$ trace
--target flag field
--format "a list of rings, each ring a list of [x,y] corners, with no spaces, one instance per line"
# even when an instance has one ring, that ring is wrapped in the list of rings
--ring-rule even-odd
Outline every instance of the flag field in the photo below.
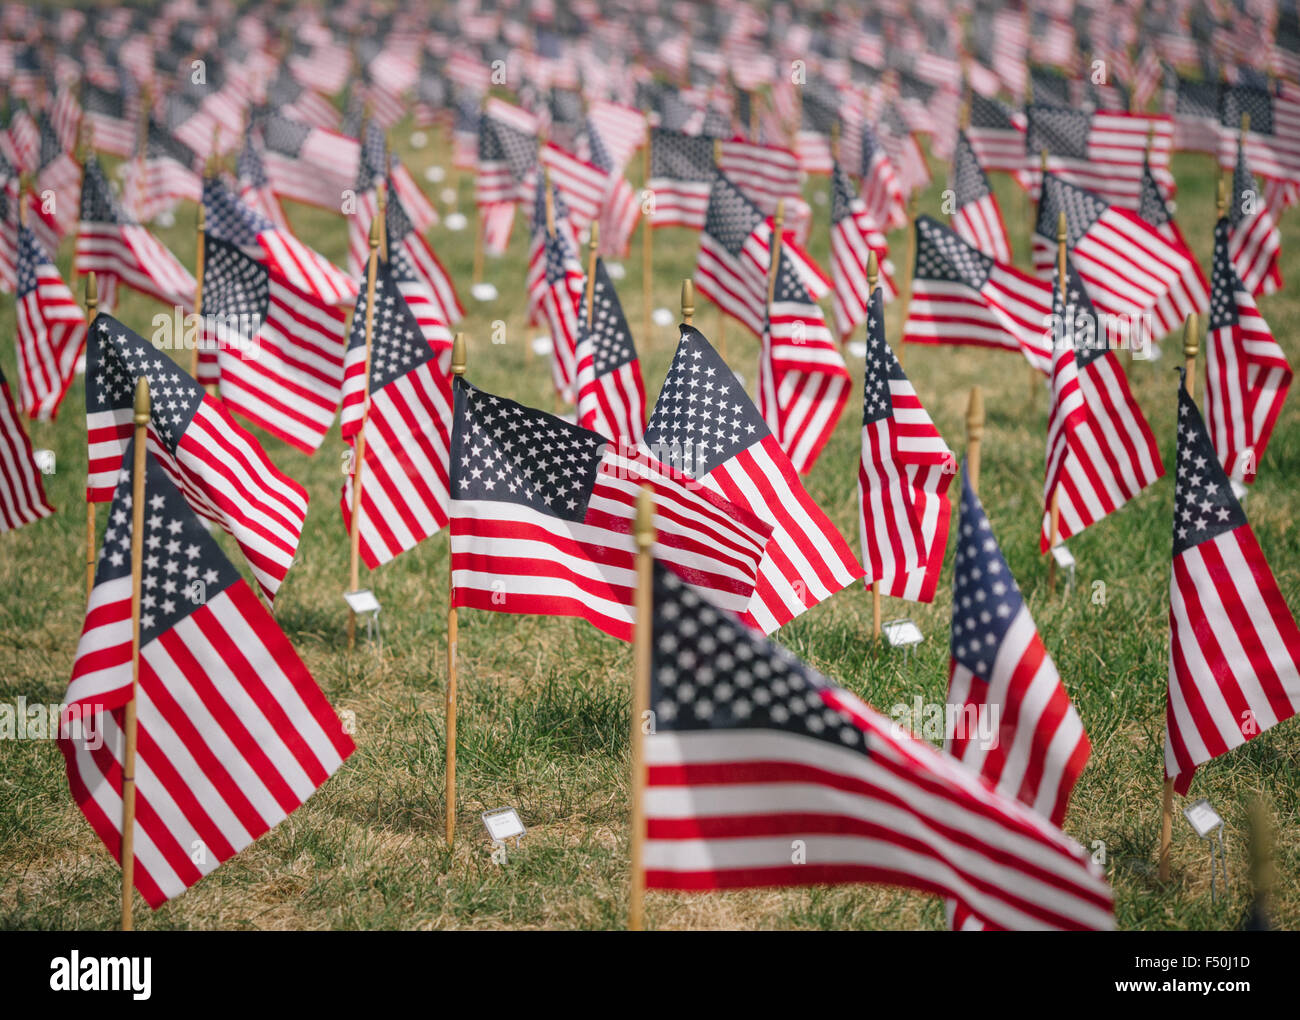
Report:
[[[347,652],[348,545],[338,506],[347,449],[335,425],[312,457],[252,426],[275,465],[306,488],[312,501],[297,558],[276,599],[276,617],[332,705],[355,719],[356,752],[300,810],[185,894],[135,918],[138,928],[621,928],[627,913],[630,648],[579,619],[460,611],[457,841],[448,851],[443,832],[447,535],[440,533],[362,579],[382,603],[383,663],[364,639]],[[1039,553],[1048,390],[1018,355],[989,349],[909,346],[905,371],[945,441],[961,457],[969,387],[982,385],[987,413],[979,494],[1029,609],[1091,740],[1093,753],[1073,793],[1064,831],[1104,857],[1120,928],[1232,928],[1249,909],[1248,815],[1254,798],[1263,798],[1275,830],[1273,920],[1279,928],[1300,928],[1300,730],[1284,724],[1197,770],[1193,797],[1206,796],[1225,819],[1229,891],[1212,905],[1208,851],[1175,816],[1170,886],[1156,880],[1167,669],[1173,479],[1161,479],[1114,515],[1069,541],[1078,564],[1073,587],[1049,597],[1046,561]],[[0,538],[0,705],[58,703],[67,688],[85,604],[85,446],[83,384],[76,380],[55,422],[30,422],[33,447],[54,449],[56,471],[43,479],[55,516]],[[0,928],[115,928],[120,872],[68,795],[62,754],[51,739],[0,739]],[[774,633],[775,640],[888,715],[896,705],[943,704],[947,690],[954,530],[933,605],[884,600],[884,620],[910,615],[926,638],[910,657],[873,646],[871,594],[854,584]],[[473,180],[456,173],[470,229],[452,234],[440,223],[427,236],[462,294],[471,383],[533,407],[554,406],[548,356],[528,353],[541,328],[526,325],[527,230],[520,218],[506,255],[485,265],[501,297],[484,305],[471,299]],[[647,926],[659,928],[944,928],[943,901],[891,888],[846,885],[690,895],[654,892],[647,897]],[[1287,602],[1300,606],[1300,408],[1294,396],[1284,405],[1245,510]],[[695,267],[697,232],[665,227],[654,237],[655,305],[673,310],[673,322],[642,336],[641,243],[635,236],[617,288],[640,355],[649,405],[653,405],[676,345],[680,283]],[[858,552],[857,467],[861,441],[862,361],[849,355],[851,401],[806,480],[808,491]],[[1174,155],[1179,225],[1207,274],[1213,247],[1215,168],[1211,155]],[[1167,464],[1173,464],[1180,333],[1163,338],[1163,360],[1133,364],[1130,381]],[[290,223],[300,238],[339,265],[347,262],[348,225],[334,214],[286,201]],[[435,132],[416,150],[407,120],[389,134],[394,149],[447,218],[425,168],[451,163],[447,140]],[[1019,268],[1030,271],[1032,209],[1006,174],[991,174]],[[1300,358],[1300,296],[1293,285],[1259,300],[1259,308],[1292,364]],[[513,805],[529,831],[504,866],[493,861],[480,813]],[[171,309],[124,287],[116,316],[148,340]],[[829,177],[812,177],[804,188],[815,218],[808,252],[828,266]],[[733,324],[727,331],[727,359],[755,394],[759,341]],[[192,272],[195,206],[182,203],[173,226],[152,229]],[[1281,215],[1283,279],[1300,281],[1300,212]],[[0,296],[0,369],[15,380],[14,302]],[[935,180],[917,208],[940,219],[946,167],[932,159]],[[720,313],[701,297],[693,322],[716,345]],[[218,531],[217,542],[252,580],[235,541]],[[896,230],[888,236],[898,278],[907,236]],[[897,343],[903,308],[887,305],[887,338]],[[56,258],[65,279],[71,278],[71,240]],[[188,369],[189,351],[172,353]]]

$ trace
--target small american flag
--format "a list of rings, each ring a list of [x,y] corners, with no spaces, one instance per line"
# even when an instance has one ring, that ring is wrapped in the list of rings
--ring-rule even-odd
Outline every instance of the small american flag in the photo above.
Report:
[[[712,139],[656,127],[651,133],[651,164],[648,188],[653,197],[651,220],[653,227],[680,226],[698,230],[704,228],[716,174]]]
[[[56,248],[50,241],[64,236],[75,227],[81,183],[81,166],[63,146],[51,118],[43,117],[41,121],[40,161],[36,176],[36,190],[40,192],[51,191],[55,199],[52,210],[46,212],[46,202],[37,203],[35,210],[51,236],[44,239],[48,251]]]
[[[683,325],[678,348],[643,438],[643,445],[658,460],[682,470],[728,500],[773,523],[774,531],[766,548],[753,598],[745,608],[744,619],[767,634],[862,577],[863,571],[846,542],[805,489],[792,463],[733,373],[701,333]]]
[[[17,243],[19,222],[19,178],[4,156],[0,153],[0,291],[14,294],[17,284]]]
[[[550,171],[552,185],[557,193],[562,195],[568,208],[570,220],[576,230],[582,230],[599,217],[605,203],[605,198],[614,184],[613,174],[595,164],[583,160],[552,142],[547,142],[539,151],[540,167]]]
[[[240,190],[240,197],[246,205],[273,224],[277,229],[288,231],[289,225],[275,191],[267,175],[259,144],[250,129],[246,134],[244,143],[236,159],[236,174]]]
[[[1043,279],[1051,278],[1056,263],[1059,214],[1064,209],[1067,221],[1067,240],[1073,265],[1101,319],[1129,333],[1121,346],[1128,346],[1133,338],[1153,339],[1174,330],[1192,311],[1203,315],[1208,309],[1210,287],[1191,253],[1174,243],[1135,212],[1111,204],[1098,195],[1049,173],[1044,184],[1033,242],[1033,266]],[[1154,337],[1145,337],[1149,328],[1154,327]]]
[[[1080,280],[1067,261],[1065,296],[1061,295],[1059,276],[1054,278],[1053,299],[1052,364],[1043,513],[1039,550],[1047,552],[1051,542],[1051,507],[1055,498],[1059,512],[1059,538],[1064,541],[1123,506],[1163,475],[1164,469],[1153,433],[1128,386],[1126,375]]]
[[[195,152],[150,116],[147,126],[143,157],[128,162],[124,182],[124,202],[137,218],[145,222],[151,221],[161,213],[174,207],[179,200],[201,201],[203,187],[201,178],[195,168],[199,160]]]
[[[114,197],[97,159],[92,156],[86,162],[81,196],[80,217],[75,256],[76,271],[81,276],[93,271],[102,283],[110,278],[167,304],[192,309],[196,283],[190,273],[156,237],[126,214]]]
[[[1173,146],[1176,150],[1218,154],[1220,141],[1220,126],[1219,121],[1222,84],[1217,81],[1195,81],[1178,76],[1174,86],[1174,125]]]
[[[535,322],[545,322],[551,334],[552,374],[556,391],[573,400],[576,380],[576,349],[578,333],[578,308],[583,296],[585,284],[583,269],[578,259],[578,244],[563,201],[558,194],[552,194],[553,210],[553,231],[547,219],[545,181],[539,176],[527,278],[530,314]]]
[[[621,443],[635,444],[640,441],[645,428],[646,400],[640,364],[627,321],[603,260],[597,257],[592,285],[592,322],[588,327],[585,291],[578,312],[578,340],[576,348],[577,404],[578,422],[582,427]]]
[[[33,420],[53,420],[73,378],[76,365],[85,345],[86,327],[84,314],[53,263],[30,228],[23,226],[18,231],[18,282],[16,294],[16,340],[18,357],[20,402],[24,412]]]
[[[849,398],[852,379],[820,309],[811,296],[783,249],[777,263],[772,302],[766,308],[759,358],[758,401],[760,412],[799,473],[808,474],[829,438]]]
[[[843,167],[837,164],[832,172],[831,246],[830,250],[836,327],[842,340],[868,319],[868,303],[867,266],[871,252],[876,253],[879,269],[879,284],[886,302],[893,300],[898,294],[891,274],[885,270],[888,251],[887,242],[880,226],[870,215],[864,202],[855,192],[851,181]]]
[[[600,139],[612,162],[612,166],[621,172],[633,155],[646,142],[647,130],[644,114],[635,108],[604,100],[598,99],[589,103],[587,114],[589,135]]]
[[[389,259],[409,270],[409,275],[424,285],[440,319],[446,325],[453,325],[463,319],[464,311],[450,276],[427,241],[412,221],[400,196],[391,187],[386,207],[385,234]]]
[[[647,888],[701,890],[859,882],[899,885],[956,899],[986,927],[1012,929],[1113,928],[1112,892],[1084,849],[1031,809],[992,788],[950,756],[907,734],[902,728],[692,590],[670,571],[655,565],[650,702],[655,731],[643,739],[646,763],[644,868]],[[792,863],[792,839],[802,844],[806,857]]]
[[[771,257],[767,243],[759,240],[757,233],[766,221],[760,210],[721,173],[713,172],[713,181],[697,257],[695,281],[701,295],[709,299],[722,311],[734,317],[758,336],[762,336],[766,304],[766,269]]]
[[[621,167],[615,163],[599,134],[588,119],[588,129],[585,135],[590,163],[606,174],[606,184],[599,216],[599,240],[601,253],[619,256],[625,255],[629,249],[631,236],[641,215],[641,197],[623,175]]]
[[[965,132],[958,131],[950,180],[955,205],[951,218],[951,225],[955,233],[983,253],[1004,264],[1010,264],[1012,260],[1010,244],[997,200]]]
[[[356,438],[364,423],[365,445],[364,460],[345,480],[340,503],[347,532],[352,530],[353,483],[356,469],[362,473],[360,554],[372,570],[445,527],[448,519],[448,459],[451,392],[448,374],[450,337],[436,345],[405,295],[394,265],[382,262],[377,266],[372,341],[368,363],[365,332],[367,305],[365,290],[359,294],[347,351],[340,432],[355,450]],[[368,403],[365,398],[367,371],[369,375]]]
[[[868,583],[878,583],[883,594],[923,602],[933,601],[947,543],[951,507],[947,492],[955,472],[955,458],[938,432],[885,338],[883,299],[878,289],[872,296],[867,319],[867,349],[865,357],[862,436],[858,481],[860,535]]]
[[[1206,422],[1220,463],[1232,477],[1252,484],[1291,382],[1293,374],[1283,351],[1259,311],[1249,288],[1242,283],[1231,257],[1230,227],[1226,219],[1216,225],[1210,315],[1207,326],[1205,358],[1206,374]]]
[[[1093,191],[1110,203],[1135,210],[1139,201],[1144,166],[1150,168],[1166,197],[1173,193],[1174,182],[1170,167],[1173,132],[1172,120],[1166,116],[1110,111],[1085,112],[1078,109],[1034,103],[1027,108],[1026,152],[1030,165],[1037,170],[1042,150],[1048,152],[1047,171],[1070,183]],[[1031,195],[1038,199],[1041,174],[1035,174]]]
[[[1001,794],[1024,803],[1057,827],[1063,823],[1071,791],[1090,756],[1091,744],[1053,662],[1045,648],[999,546],[983,508],[971,488],[968,472],[963,471],[962,505],[956,545],[948,705],[956,710],[957,727],[945,737],[945,750]],[[954,929],[984,927],[966,903],[950,903],[950,924]],[[979,721],[988,718],[987,730]]]
[[[28,435],[22,425],[5,377],[0,370],[0,532],[9,531],[53,514],[55,510],[47,501]]]
[[[998,100],[972,92],[969,125],[966,131],[967,139],[981,165],[987,170],[997,170],[1016,173],[1024,170],[1029,163],[1026,153],[1025,127],[1022,116],[1014,113]]]
[[[262,116],[259,123],[263,144],[262,161],[271,188],[277,195],[334,212],[338,211],[344,191],[353,187],[360,156],[358,142],[339,133],[299,122],[271,111]]]
[[[262,265],[234,245],[210,235],[205,237],[205,271],[203,285],[203,337],[206,342],[200,357],[199,383],[219,382],[219,394],[229,409],[307,454],[317,451],[333,421],[340,401],[345,347],[345,316],[342,310],[296,288],[276,270]]]
[[[487,101],[479,121],[479,152],[476,179],[476,202],[481,206],[517,202],[528,197],[527,186],[536,170],[538,121],[534,114],[494,97]]]
[[[1165,772],[1181,795],[1188,792],[1195,767],[1247,742],[1300,710],[1300,633],[1219,460],[1201,416],[1184,385],[1180,387],[1170,615],[1171,647],[1166,723]]]
[[[134,886],[153,909],[179,894],[283,820],[332,775],[355,748],[341,722],[278,625],[202,525],[155,456],[147,455],[145,534],[132,536],[133,439],[126,444],[88,608],[64,705],[61,745],[72,797],[110,853],[120,859],[126,704],[135,696],[138,738],[135,769]],[[139,683],[132,683],[132,585],[131,542],[144,542]],[[85,739],[85,719],[95,714],[96,745]]]
[[[1238,277],[1247,290],[1255,297],[1271,294],[1281,289],[1282,279],[1279,262],[1281,236],[1274,215],[1247,164],[1246,149],[1239,143],[1227,209],[1229,254]]]
[[[485,392],[456,378],[451,465],[451,538],[453,605],[496,611],[581,617],[611,636],[631,640],[635,583],[633,527],[637,499],[642,483],[654,488],[658,533],[655,554],[723,604],[738,610],[748,604],[771,528],[745,509],[713,494],[640,451],[613,447],[606,438],[550,415]]]
[[[129,158],[135,154],[138,115],[136,109],[137,103],[129,100],[120,89],[103,87],[88,80],[82,83],[82,99],[83,115],[93,129],[92,148],[123,158]]]
[[[801,196],[798,158],[789,149],[738,140],[722,140],[718,147],[718,168],[735,185],[767,216],[773,215],[780,200],[791,201]]]
[[[207,177],[203,183],[203,201],[205,209],[205,234],[237,246],[278,273],[296,289],[311,296],[324,305],[337,305],[356,298],[357,284],[322,255],[301,241],[287,229],[280,228],[239,197],[217,177]]]
[[[1295,84],[1281,83],[1277,94],[1271,94],[1268,88],[1249,85],[1226,86],[1221,90],[1219,156],[1220,166],[1230,170],[1235,164],[1235,148],[1241,133],[1243,113],[1250,116],[1249,130],[1244,133],[1245,156],[1253,171],[1262,177],[1300,183],[1300,90]]]
[[[1021,351],[1034,367],[1047,374],[1051,356],[1050,344],[1044,337],[1043,324],[1049,321],[1052,300],[1049,285],[985,255],[933,218],[922,214],[916,222],[917,244],[912,296],[902,339],[907,343],[970,345]]]
[[[98,503],[110,500],[116,487],[123,448],[131,436],[134,387],[139,376],[147,377],[154,400],[149,431],[150,449],[180,486],[193,511],[222,527],[236,539],[267,599],[273,598],[292,563],[306,517],[308,498],[304,489],[273,466],[258,442],[233,420],[222,402],[209,395],[168,357],[112,317],[101,313],[90,326],[85,374],[89,458],[87,499]]]

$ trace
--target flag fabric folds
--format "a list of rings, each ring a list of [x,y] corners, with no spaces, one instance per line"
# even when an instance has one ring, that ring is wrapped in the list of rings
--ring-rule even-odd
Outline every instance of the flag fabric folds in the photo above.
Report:
[[[1177,474],[1174,505],[1173,564],[1170,594],[1171,651],[1166,720],[1165,773],[1180,794],[1186,794],[1196,767],[1245,743],[1300,710],[1300,632],[1218,459],[1203,421],[1184,384],[1179,391]]]
[[[16,309],[16,342],[18,357],[20,403],[25,415],[34,420],[53,420],[72,381],[78,359],[84,348],[86,333],[85,316],[53,263],[30,228],[21,226],[18,233]]]
[[[1011,929],[1112,929],[1113,896],[1100,870],[1082,847],[1028,807],[990,787],[984,780],[804,664],[692,590],[667,568],[655,566],[650,703],[657,725],[643,740],[646,765],[644,868],[648,889],[701,890],[859,882],[899,885],[956,899],[985,927]],[[807,860],[792,864],[791,839],[803,841]]]
[[[6,379],[0,370],[0,532],[9,531],[53,514],[55,510],[47,501],[29,438],[23,428]]]
[[[634,445],[640,441],[645,425],[646,399],[640,364],[627,321],[603,260],[597,256],[592,286],[591,326],[587,324],[587,301],[585,291],[577,315],[578,339],[576,349],[577,415],[580,426],[619,442]]]
[[[134,886],[153,909],[176,896],[282,821],[334,773],[355,748],[335,713],[277,623],[212,539],[153,454],[146,459],[144,535],[132,536],[132,439],[125,447],[85,621],[64,703],[60,742],[72,797],[110,853],[120,860],[122,836],[122,782],[125,757],[125,707],[134,690],[138,738],[135,762]],[[131,545],[144,542],[139,684],[133,687]],[[95,742],[88,740],[86,718],[93,715]]]

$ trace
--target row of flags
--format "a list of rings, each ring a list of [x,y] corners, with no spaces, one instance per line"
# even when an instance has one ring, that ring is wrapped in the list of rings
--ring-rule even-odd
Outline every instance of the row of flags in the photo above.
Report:
[[[781,4],[766,27],[732,3],[727,27],[708,12],[698,48],[652,16],[641,48],[607,19],[597,34],[634,59],[603,74],[563,33],[532,26],[532,49],[490,12],[422,36],[388,19],[351,49],[340,41],[366,5],[348,4],[292,24],[287,54],[245,28],[234,42],[170,9],[157,31],[185,55],[232,43],[208,90],[167,97],[168,72],[137,45],[130,17],[99,12],[59,23],[85,59],[79,82],[42,79],[42,55],[13,63],[12,25],[0,37],[0,73],[22,102],[3,133],[0,274],[19,296],[20,405],[0,384],[0,522],[12,528],[50,513],[19,417],[53,418],[85,344],[90,501],[110,502],[110,517],[69,693],[69,709],[102,704],[119,727],[127,700],[140,706],[136,885],[154,907],[202,877],[182,848],[201,838],[223,861],[282,819],[338,768],[353,746],[276,623],[207,534],[200,517],[233,535],[269,603],[297,554],[308,501],[231,412],[308,453],[319,448],[336,415],[354,457],[340,509],[372,569],[446,528],[455,606],[581,617],[616,638],[632,638],[636,494],[649,483],[657,506],[654,701],[663,732],[650,741],[647,880],[660,888],[701,888],[843,880],[895,881],[945,896],[953,927],[1110,927],[1111,893],[1082,850],[1058,830],[1090,744],[964,472],[954,585],[949,704],[1000,709],[1010,723],[997,750],[954,738],[942,753],[911,738],[762,637],[859,579],[899,598],[933,600],[948,540],[955,461],[883,336],[883,303],[898,293],[883,234],[910,221],[907,197],[930,181],[918,134],[953,165],[951,223],[917,217],[904,343],[971,343],[1020,351],[1050,382],[1042,547],[1101,520],[1164,474],[1154,440],[1112,348],[1095,344],[1098,322],[1149,316],[1160,336],[1192,313],[1207,314],[1207,428],[1185,390],[1180,399],[1166,772],[1185,793],[1193,770],[1300,708],[1300,637],[1228,481],[1253,479],[1292,373],[1253,301],[1279,287],[1276,219],[1299,180],[1290,145],[1294,86],[1231,73],[1218,85],[1214,153],[1235,152],[1208,283],[1173,223],[1168,155],[1179,143],[1180,118],[1130,111],[1103,89],[1082,89],[1096,109],[1073,110],[1084,82],[1024,62],[1062,63],[1081,26],[1031,8],[1015,61],[1003,59],[1015,11],[996,12],[1007,34],[946,55],[912,34],[932,17],[849,23],[838,45],[817,45]],[[452,370],[451,329],[464,311],[425,234],[438,215],[384,139],[412,99],[473,164],[483,247],[504,250],[518,205],[531,206],[528,306],[551,331],[554,388],[575,406],[574,422],[481,390]],[[756,402],[700,331],[686,324],[657,402],[648,406],[636,348],[601,254],[622,255],[640,218],[699,230],[698,290],[760,340]],[[201,306],[204,348],[192,375],[108,313],[86,324],[47,253],[74,229],[77,272],[95,273],[105,314],[123,284],[187,311]],[[867,344],[859,486],[861,561],[802,485],[845,407],[852,380],[837,343],[865,325]],[[111,728],[103,750],[64,742],[73,795],[111,852],[120,847],[121,732]],[[132,395],[142,376],[155,399],[146,434],[147,525],[139,686],[130,681]],[[1038,200],[1033,276],[1015,268],[987,172],[1008,171]],[[340,271],[294,236],[279,205],[286,198],[349,216],[349,271]],[[141,223],[187,199],[203,205],[202,284]],[[831,273],[804,252],[810,221],[800,174],[831,175]],[[815,53],[806,88],[729,60],[766,37],[772,54]],[[820,868],[790,872],[788,827],[821,804],[829,827],[815,839]],[[1134,95],[1154,96],[1149,48],[1096,41],[1115,54]],[[491,93],[492,54],[503,42],[506,65],[523,67],[511,101]],[[121,198],[82,139],[128,161]],[[713,46],[732,75],[725,88],[694,83]],[[23,173],[71,198],[47,215]],[[648,194],[637,197],[624,172],[644,146]],[[84,34],[89,25],[122,43],[114,59]],[[1027,100],[1019,113],[995,99],[1003,87]],[[323,97],[350,88],[342,118]],[[817,303],[834,293],[835,334]],[[893,67],[892,51],[929,57]],[[1159,35],[1168,62],[1188,63]]]

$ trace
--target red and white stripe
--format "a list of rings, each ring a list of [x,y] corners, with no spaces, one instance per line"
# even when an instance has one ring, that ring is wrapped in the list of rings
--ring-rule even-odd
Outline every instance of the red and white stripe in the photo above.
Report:
[[[33,420],[53,420],[72,380],[77,362],[85,344],[86,324],[84,314],[53,263],[36,250],[37,240],[25,226],[20,239],[20,258],[29,253],[33,257],[36,287],[16,299],[16,335],[18,359],[20,404],[25,414]]]
[[[897,297],[897,289],[891,273],[886,271],[887,243],[883,233],[874,227],[864,207],[855,207],[851,216],[831,224],[831,260],[836,328],[842,340],[866,321],[869,296],[867,282],[867,261],[872,250],[877,254],[880,284],[886,303]]]
[[[34,461],[31,443],[23,427],[4,376],[0,372],[0,532],[12,530],[50,515],[55,512],[46,499],[39,471]]]
[[[307,454],[316,452],[331,427],[340,402],[347,337],[343,311],[291,286],[273,270],[268,272],[269,296],[267,312],[247,350],[227,342],[218,347],[219,394],[229,409]]]
[[[974,247],[1001,263],[1011,264],[1012,256],[1009,241],[996,196],[991,192],[976,200],[956,208],[951,217],[951,226],[958,235]]]
[[[137,741],[134,778],[136,806],[133,833],[135,887],[153,909],[179,894],[282,821],[332,775],[355,747],[285,635],[242,579],[140,649],[140,678],[135,690]],[[130,577],[95,586],[91,598],[64,709],[96,713],[95,732],[104,739],[98,749],[75,737],[61,740],[72,797],[110,853],[120,859],[123,810],[121,793],[125,743],[123,707],[132,694]]]
[[[1081,159],[1048,154],[1047,169],[1070,183],[1096,192],[1108,201],[1129,209],[1138,209],[1145,164],[1149,166],[1166,199],[1174,193],[1175,184],[1170,165],[1174,131],[1173,121],[1169,116],[1115,111],[1097,111],[1091,116],[1085,157]],[[1034,200],[1038,198],[1041,174],[1035,172],[1030,191]],[[1037,171],[1040,165],[1037,154],[1030,154],[1032,168]]]
[[[79,276],[93,271],[101,281],[106,276],[114,276],[122,283],[168,305],[178,305],[187,311],[192,310],[196,284],[192,275],[164,245],[143,226],[132,224],[123,225],[82,221],[79,226],[75,254],[75,270]]]

